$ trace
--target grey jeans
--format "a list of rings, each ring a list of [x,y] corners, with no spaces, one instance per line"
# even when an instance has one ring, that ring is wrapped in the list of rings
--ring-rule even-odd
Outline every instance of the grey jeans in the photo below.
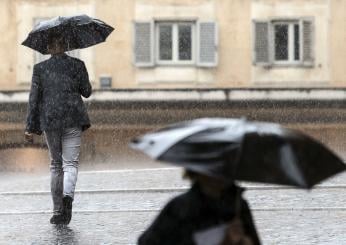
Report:
[[[74,193],[77,180],[81,140],[82,129],[78,128],[69,128],[67,129],[52,131],[45,131],[45,137],[49,150],[51,162],[50,166],[51,178],[51,191],[53,202],[53,212],[56,214],[61,212],[62,208],[62,202],[63,196],[69,196],[74,198]]]

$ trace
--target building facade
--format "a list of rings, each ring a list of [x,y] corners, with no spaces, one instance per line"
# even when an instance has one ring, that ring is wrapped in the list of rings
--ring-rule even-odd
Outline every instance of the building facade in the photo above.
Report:
[[[92,48],[76,51],[71,54],[80,58],[85,62],[91,79],[95,88],[213,88],[312,87],[322,87],[341,88],[346,86],[346,33],[346,1],[342,0],[157,0],[65,0],[59,1],[47,0],[1,0],[0,5],[1,18],[0,29],[3,36],[0,39],[0,90],[27,90],[30,86],[33,65],[46,58],[20,44],[38,21],[60,15],[86,14],[101,19],[116,28],[106,42]]]

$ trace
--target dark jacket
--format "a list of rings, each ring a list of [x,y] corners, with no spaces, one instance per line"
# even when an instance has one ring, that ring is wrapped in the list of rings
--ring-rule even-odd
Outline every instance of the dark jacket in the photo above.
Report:
[[[241,210],[240,217],[244,225],[244,232],[252,238],[254,245],[260,244],[259,240],[252,218],[247,202],[239,196],[243,189],[234,185],[225,192],[220,199],[214,199],[204,194],[201,190],[198,184],[194,184],[192,188],[187,192],[171,200],[164,208],[152,224],[140,237],[138,241],[138,245],[191,245],[195,244],[193,240],[193,234],[198,231],[204,230],[214,226],[222,224],[231,221],[235,216],[235,204],[236,196],[240,197]]]
[[[90,122],[85,105],[82,100],[81,96],[86,98],[91,95],[92,89],[84,62],[78,59],[69,56],[65,54],[54,55],[49,59],[35,65],[33,71],[32,84],[29,99],[28,112],[26,124],[26,131],[33,133],[40,134],[44,131],[56,130],[73,127],[80,127],[84,130],[90,127]]]

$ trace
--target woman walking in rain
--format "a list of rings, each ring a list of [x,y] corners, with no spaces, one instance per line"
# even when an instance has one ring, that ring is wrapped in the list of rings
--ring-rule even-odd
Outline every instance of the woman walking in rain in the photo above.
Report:
[[[32,83],[31,87],[26,125],[25,138],[28,142],[33,142],[33,134],[40,134],[44,133],[50,154],[51,162],[50,166],[51,176],[51,191],[53,202],[53,215],[49,221],[53,224],[69,224],[72,214],[72,206],[77,178],[82,132],[90,127],[90,121],[82,97],[88,98],[92,94],[92,89],[84,62],[66,55],[65,52],[75,49],[86,48],[105,41],[114,28],[100,20],[91,18],[85,15],[66,17],[57,17],[40,23],[34,27],[27,38],[22,44],[43,54],[51,54],[51,58],[35,65],[33,71]]]
[[[50,220],[51,224],[70,223],[72,212],[72,204],[77,178],[82,132],[91,126],[88,115],[81,96],[86,98],[91,95],[92,89],[86,68],[82,61],[64,54],[62,39],[59,35],[49,35],[48,48],[51,58],[34,66],[31,90],[30,92],[26,131],[25,135],[28,141],[32,141],[33,133],[38,134],[44,133],[50,154],[51,162],[50,168],[51,172],[51,192],[53,200],[53,216]]]

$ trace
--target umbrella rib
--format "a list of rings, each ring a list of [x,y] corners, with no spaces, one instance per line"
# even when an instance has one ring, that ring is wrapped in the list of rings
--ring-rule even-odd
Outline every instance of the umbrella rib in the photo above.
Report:
[[[280,164],[281,164],[283,168],[289,168],[287,172],[288,176],[297,184],[302,186],[304,187],[308,187],[308,185],[305,180],[304,177],[301,172],[297,163],[297,160],[292,150],[292,147],[286,142],[280,149]]]

